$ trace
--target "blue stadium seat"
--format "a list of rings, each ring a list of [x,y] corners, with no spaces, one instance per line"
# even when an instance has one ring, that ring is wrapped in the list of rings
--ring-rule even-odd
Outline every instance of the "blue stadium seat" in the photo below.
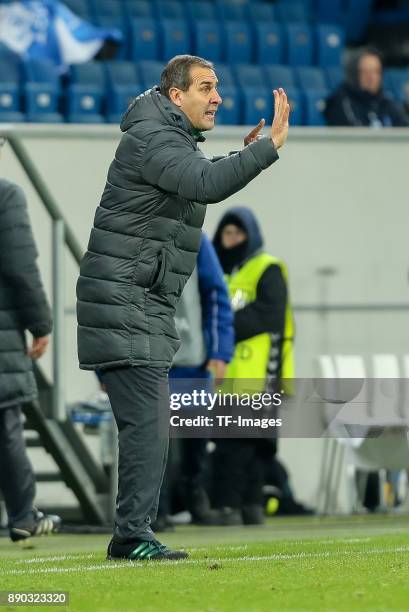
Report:
[[[155,4],[158,16],[161,19],[166,20],[170,19],[181,20],[185,19],[185,12],[184,8],[183,3],[176,0],[158,0]]]
[[[205,0],[191,0],[186,2],[186,7],[187,13],[189,17],[192,22],[209,21],[215,21],[218,17],[214,2],[210,2]]]
[[[30,123],[40,123],[53,124],[64,123],[64,117],[59,113],[42,113],[38,114],[28,114],[26,117],[26,121]]]
[[[155,85],[160,85],[160,80],[161,74],[164,68],[164,63],[160,62],[150,61],[140,61],[137,65],[139,72],[142,86],[144,90],[148,89]]]
[[[276,17],[275,5],[265,2],[259,2],[249,2],[247,5],[247,12],[250,19],[252,21],[255,23],[268,23],[274,21]]]
[[[180,54],[187,54],[191,53],[191,42],[190,33],[186,21],[173,19],[161,20],[159,27],[161,33],[162,47],[161,55],[163,60],[167,61],[173,57]]]
[[[233,72],[230,66],[223,64],[218,64],[215,68],[216,75],[217,75],[220,87],[237,88],[236,80]]]
[[[311,28],[305,24],[287,24],[285,28],[287,40],[287,63],[293,66],[299,65],[303,66],[312,64],[313,60],[313,38]]]
[[[344,79],[344,71],[342,67],[338,66],[331,66],[325,69],[329,89],[331,92],[338,88]]]
[[[122,36],[122,40],[118,47],[115,57],[118,59],[127,59],[129,52],[129,42],[128,29],[125,25],[125,20],[121,17],[116,17],[101,15],[97,15],[94,20],[95,24],[100,27],[113,30],[115,29],[121,32]]]
[[[89,4],[90,4],[93,15],[98,16],[110,17],[113,19],[119,19],[123,20],[124,16],[123,3],[116,0],[89,0]]]
[[[20,88],[21,68],[19,56],[11,52],[6,48],[0,47],[0,113],[20,113]]]
[[[24,92],[26,113],[31,116],[45,114],[56,113],[58,109],[59,98],[60,94],[60,80],[54,63],[46,59],[32,59],[26,61],[23,65],[25,76]]]
[[[216,117],[216,123],[226,125],[237,125],[241,123],[241,110],[240,95],[238,90],[236,87],[228,85],[219,85],[218,91],[223,101],[221,105],[219,106]]]
[[[308,2],[300,1],[279,0],[276,4],[276,15],[279,20],[290,23],[301,23],[310,21],[311,17],[310,7]],[[328,0],[326,1],[330,2],[333,0]]]
[[[321,24],[316,27],[315,35],[316,39],[316,63],[321,66],[341,66],[342,55],[344,48],[344,41],[345,37],[344,30],[337,26]]]
[[[68,113],[69,117],[80,115],[85,117],[84,122],[86,122],[86,116],[99,115],[102,113],[106,90],[105,74],[104,67],[102,62],[92,61],[84,64],[75,65],[71,67],[71,82],[67,90],[67,99]]]
[[[85,20],[90,20],[92,14],[90,6],[88,0],[65,0],[64,3],[74,14],[80,17]]]
[[[260,66],[251,64],[238,64],[235,68],[236,81],[239,86],[243,103],[243,109],[241,119],[242,123],[249,125],[258,123],[263,116],[268,121],[271,117],[272,107],[272,95],[271,91],[266,84],[265,74]]]
[[[321,68],[309,66],[304,67],[298,67],[294,68],[294,72],[296,79],[298,87],[304,92],[308,91],[323,90],[327,90],[327,83],[326,76],[324,72]]]
[[[291,109],[290,117],[290,121],[291,125],[296,126],[303,125],[303,107],[301,95],[298,89],[292,88],[287,88],[286,91]]]
[[[254,25],[255,37],[256,61],[261,64],[281,64],[284,58],[284,34],[281,26],[276,23],[255,23]]]
[[[0,105],[0,124],[3,123],[17,123],[24,122],[26,121],[26,117],[24,113],[18,112],[11,112],[3,111]],[[0,95],[1,97],[1,92]]]
[[[125,16],[127,20],[134,18],[154,18],[153,4],[148,0],[125,0],[124,5],[124,10]]]
[[[345,9],[343,23],[345,28],[347,43],[356,43],[361,42],[362,38],[363,38],[371,16],[374,0],[345,0]]]
[[[83,114],[69,114],[67,118],[67,122],[75,124],[75,123],[82,124],[100,124],[105,123],[104,117],[100,114]]]
[[[237,64],[233,70],[236,80],[236,82],[242,90],[251,89],[260,89],[266,88],[266,82],[265,75],[261,67],[261,66],[253,64]]]
[[[134,61],[143,60],[157,60],[159,56],[160,42],[159,37],[159,33],[154,20],[150,18],[137,18],[131,19],[130,26],[130,53],[129,57]]]
[[[224,58],[225,62],[233,64],[236,63],[250,63],[252,60],[252,42],[251,31],[248,25],[244,22],[225,22],[223,26],[223,33],[225,41]]]
[[[384,89],[390,93],[393,97],[402,102],[409,102],[409,69],[389,69],[384,71]]]
[[[221,30],[219,24],[215,21],[199,20],[193,23],[193,50],[194,54],[212,61],[217,62],[221,60],[222,56],[223,44]]]
[[[303,92],[305,120],[305,124],[309,126],[322,126],[326,124],[323,114],[325,107],[325,101],[328,96],[328,90],[324,89],[314,91],[312,90]]]
[[[323,23],[336,23],[340,22],[342,16],[344,5],[344,0],[315,0],[315,17],[316,21]]]
[[[266,76],[268,86],[272,89],[276,89],[280,87],[284,88],[286,90],[296,90],[296,83],[293,69],[291,67],[282,65],[265,65],[264,69]]]
[[[105,65],[107,76],[108,93],[107,94],[107,113],[108,122],[117,123],[133,99],[142,92],[142,87],[138,81],[138,75],[135,64],[131,62],[122,61],[107,61]]]
[[[246,2],[242,0],[217,0],[216,5],[220,18],[225,21],[240,21],[244,22],[247,18],[246,9]]]

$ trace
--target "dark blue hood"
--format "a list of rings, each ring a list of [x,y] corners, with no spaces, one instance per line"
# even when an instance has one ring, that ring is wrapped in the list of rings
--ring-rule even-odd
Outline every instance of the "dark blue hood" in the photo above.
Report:
[[[248,239],[245,244],[245,248],[240,253],[241,262],[237,262],[238,265],[250,257],[263,246],[263,240],[259,224],[253,212],[250,208],[243,206],[238,206],[230,209],[223,215],[217,227],[213,242],[215,249],[219,254],[222,249],[220,239],[222,228],[229,224],[234,224],[241,228],[246,232]]]

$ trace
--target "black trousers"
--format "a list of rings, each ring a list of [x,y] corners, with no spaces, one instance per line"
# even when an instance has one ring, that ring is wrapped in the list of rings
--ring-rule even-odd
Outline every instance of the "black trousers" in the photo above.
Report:
[[[36,489],[33,469],[28,457],[23,432],[23,422],[21,408],[17,406],[0,409],[0,489],[3,495],[7,511],[10,526],[21,527],[29,525],[33,522],[33,506]]]
[[[118,473],[118,489],[114,533],[115,540],[119,542],[136,539],[147,540],[155,539],[150,524],[156,520],[160,489],[166,466],[169,436],[169,400],[168,369],[146,366],[138,366],[112,369],[104,372],[102,378],[106,388],[118,429],[119,454]]]
[[[266,451],[266,444],[264,440],[254,439],[247,439],[232,438],[228,439],[217,439],[213,467],[214,489],[214,503],[216,507],[229,507],[237,509],[247,505],[262,505],[262,487],[264,483],[264,458]]]

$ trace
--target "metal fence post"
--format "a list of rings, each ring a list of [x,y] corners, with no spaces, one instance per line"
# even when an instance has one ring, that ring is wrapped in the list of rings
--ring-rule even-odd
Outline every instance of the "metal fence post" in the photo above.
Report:
[[[66,419],[64,377],[64,328],[65,324],[64,313],[65,298],[64,294],[65,288],[65,274],[64,247],[65,233],[64,222],[61,218],[53,221],[52,226],[52,282],[53,304],[53,396],[52,418],[62,422]]]

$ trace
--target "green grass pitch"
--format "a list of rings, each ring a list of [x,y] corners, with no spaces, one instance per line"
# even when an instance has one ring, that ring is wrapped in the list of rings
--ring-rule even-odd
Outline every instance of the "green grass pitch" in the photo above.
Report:
[[[172,534],[162,534],[161,541],[176,547],[184,547],[192,553],[190,559],[176,563],[166,562],[109,562],[104,558],[108,536],[59,535],[33,540],[36,549],[22,550],[4,538],[0,538],[0,590],[21,591],[69,591],[70,603],[64,609],[70,612],[85,611],[99,612],[154,611],[200,612],[296,610],[333,611],[367,610],[372,611],[409,610],[409,518],[402,516],[371,516],[344,518],[272,519],[267,525],[259,527],[215,528],[180,527]],[[18,606],[4,609],[28,610],[36,607]]]

